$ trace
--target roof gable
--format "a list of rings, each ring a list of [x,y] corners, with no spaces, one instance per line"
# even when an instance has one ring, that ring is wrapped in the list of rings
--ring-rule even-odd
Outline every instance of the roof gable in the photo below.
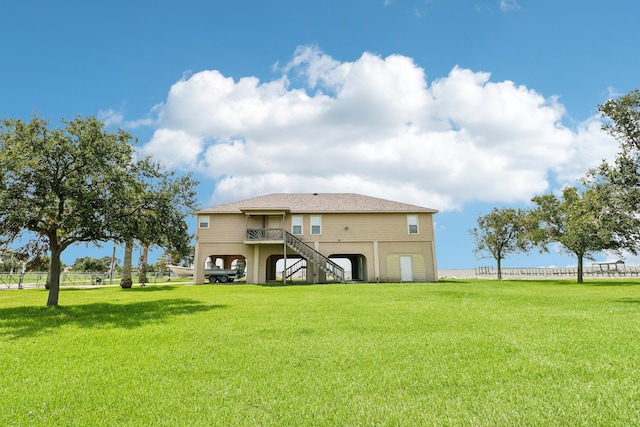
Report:
[[[247,211],[274,211],[296,213],[326,213],[349,212],[354,213],[377,212],[437,213],[437,210],[353,193],[274,193],[266,195],[202,209],[196,213],[202,214],[207,213],[239,213]]]

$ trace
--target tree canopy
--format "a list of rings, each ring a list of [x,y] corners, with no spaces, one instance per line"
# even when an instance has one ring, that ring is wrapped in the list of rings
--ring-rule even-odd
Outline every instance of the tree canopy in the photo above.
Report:
[[[565,187],[562,192],[561,198],[551,193],[535,197],[531,200],[538,206],[531,213],[537,226],[531,233],[532,241],[543,250],[547,250],[547,245],[553,242],[558,242],[567,253],[575,255],[578,263],[577,274],[578,283],[583,283],[583,263],[585,258],[592,259],[595,253],[606,250],[618,251],[623,248],[633,249],[633,246],[627,246],[629,230],[637,229],[637,220],[633,214],[623,209],[618,209],[615,200],[615,191],[613,187],[603,184],[592,183],[581,189],[577,187]]]
[[[588,176],[591,180],[603,182],[615,188],[613,201],[631,211],[640,214],[640,91],[636,89],[616,99],[612,99],[597,107],[605,121],[602,128],[619,141],[621,151],[613,162],[603,161],[599,168],[590,171]],[[637,232],[631,234],[630,240],[639,240]]]
[[[85,257],[77,258],[73,265],[73,270],[81,272],[88,272],[103,273],[108,272],[111,266],[111,257],[106,256],[101,258]]]
[[[131,210],[127,217],[118,225],[125,242],[125,253],[123,263],[123,276],[121,282],[123,288],[132,287],[131,272],[133,241],[139,239],[145,252],[152,246],[160,246],[171,252],[184,255],[189,253],[191,246],[191,236],[188,229],[186,219],[195,209],[195,183],[190,176],[176,176],[174,172],[164,169],[161,165],[145,160],[138,163],[141,179],[128,195],[131,201]],[[146,280],[146,258],[142,263],[143,280]]]
[[[634,89],[627,94],[623,95],[618,98],[609,100],[597,108],[605,120],[603,129],[612,135],[619,142],[623,152],[628,152],[632,151],[637,154],[640,150],[640,90]]]
[[[0,273],[12,273],[20,271],[22,267],[22,263],[20,261],[15,255],[14,250],[0,250]]]
[[[181,247],[190,239],[184,219],[186,210],[194,205],[193,183],[189,177],[177,179],[146,158],[138,160],[132,145],[135,141],[131,135],[121,130],[107,132],[103,123],[92,117],[63,120],[61,128],[50,128],[49,122],[34,116],[30,121],[7,119],[0,121],[0,240],[26,242],[16,251],[32,258],[50,252],[50,276],[48,305],[58,305],[60,268],[60,254],[69,246],[76,243],[114,240],[120,242],[133,238],[149,239],[151,234],[155,236],[152,243],[165,244]],[[166,227],[162,234],[157,224],[152,227],[140,224],[139,212],[156,212],[154,221]],[[170,194],[177,189],[178,194]]]

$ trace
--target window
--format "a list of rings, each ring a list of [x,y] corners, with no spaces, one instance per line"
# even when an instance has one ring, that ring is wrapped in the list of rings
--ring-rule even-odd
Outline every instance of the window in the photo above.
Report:
[[[209,228],[210,218],[209,216],[199,216],[198,219],[198,228]]]
[[[418,234],[419,230],[418,229],[418,219],[416,215],[408,215],[407,217],[408,233],[411,234]]]
[[[300,235],[303,234],[303,217],[300,215],[296,215],[292,216],[292,234],[296,235]]]
[[[320,235],[321,233],[321,216],[311,216],[310,218],[311,230],[311,234],[314,235]]]

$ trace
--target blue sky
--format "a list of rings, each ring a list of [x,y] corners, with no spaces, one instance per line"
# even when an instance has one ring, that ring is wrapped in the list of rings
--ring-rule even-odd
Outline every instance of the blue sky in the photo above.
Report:
[[[180,171],[192,170],[200,181],[198,202],[203,207],[272,192],[353,192],[436,208],[436,243],[439,269],[466,268],[494,264],[490,259],[476,260],[468,232],[477,217],[495,207],[528,207],[531,196],[560,188],[617,151],[617,143],[600,131],[596,105],[638,87],[639,64],[636,29],[640,3],[630,0],[568,2],[545,0],[491,0],[161,1],[34,1],[4,4],[0,28],[0,117],[29,118],[35,113],[57,124],[61,118],[94,115],[137,136],[140,150]],[[544,256],[535,253],[507,258],[504,266],[564,266],[576,263],[571,257],[553,252]],[[76,246],[62,255],[66,264],[87,253],[87,248]],[[96,256],[111,255],[111,244],[90,253]]]

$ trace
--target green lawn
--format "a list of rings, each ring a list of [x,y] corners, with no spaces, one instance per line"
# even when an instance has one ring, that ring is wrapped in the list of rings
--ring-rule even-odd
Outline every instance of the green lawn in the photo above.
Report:
[[[61,290],[60,308],[47,310],[45,289],[0,291],[0,425],[23,426],[212,426],[381,426],[627,426],[640,424],[640,281],[600,281],[578,285],[570,281],[510,281],[456,280],[430,284],[361,284],[273,287],[249,285],[166,285],[124,290],[117,287]]]

